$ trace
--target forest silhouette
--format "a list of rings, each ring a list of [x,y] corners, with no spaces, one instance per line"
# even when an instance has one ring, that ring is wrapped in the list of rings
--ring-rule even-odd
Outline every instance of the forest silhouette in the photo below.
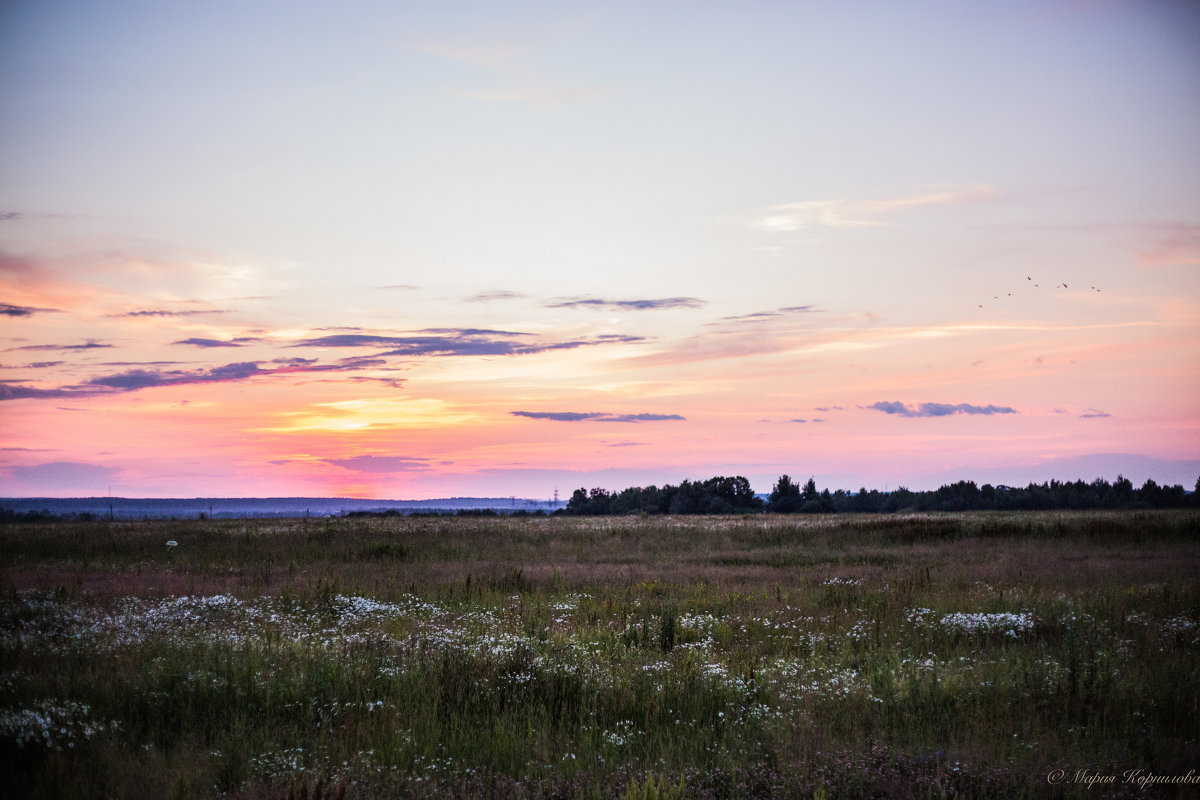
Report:
[[[613,492],[600,488],[574,490],[564,512],[573,515],[654,514],[707,514],[764,512],[785,513],[888,513],[923,511],[1141,509],[1178,508],[1200,505],[1200,478],[1190,494],[1182,485],[1162,486],[1150,478],[1138,489],[1120,474],[1112,484],[1100,477],[1089,483],[1052,481],[1020,487],[985,484],[978,486],[972,481],[960,481],[929,491],[911,491],[903,487],[890,491],[861,488],[857,491],[818,489],[812,477],[801,486],[787,474],[780,476],[766,500],[754,493],[746,477],[715,477],[702,481],[683,480],[679,485],[632,487]]]

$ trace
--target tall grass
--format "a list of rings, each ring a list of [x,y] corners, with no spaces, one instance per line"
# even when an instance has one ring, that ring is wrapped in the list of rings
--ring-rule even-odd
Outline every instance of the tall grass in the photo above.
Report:
[[[1176,796],[1174,787],[1098,786],[1071,780],[1080,769],[1182,775],[1200,767],[1200,583],[1200,516],[1192,512],[919,515],[910,517],[497,519],[424,518],[35,524],[0,527],[0,794],[16,797],[160,796],[165,797],[907,797]],[[1046,781],[1054,768],[1069,776],[1056,787]]]

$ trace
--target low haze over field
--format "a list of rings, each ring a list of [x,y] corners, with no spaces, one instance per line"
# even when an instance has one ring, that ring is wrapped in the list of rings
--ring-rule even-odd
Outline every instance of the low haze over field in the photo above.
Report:
[[[780,473],[814,475],[821,486],[930,488],[957,478],[1001,483],[1125,476],[1194,486],[1200,462],[1200,7],[1188,2],[561,4],[17,2],[0,9],[0,495],[447,497],[461,495],[545,497],[584,485],[618,487],[742,473],[763,493]]]

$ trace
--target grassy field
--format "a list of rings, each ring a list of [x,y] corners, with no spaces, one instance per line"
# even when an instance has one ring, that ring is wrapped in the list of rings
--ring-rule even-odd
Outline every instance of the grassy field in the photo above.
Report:
[[[1200,784],[1146,782],[1200,773],[1200,515],[1196,512],[1063,513],[609,518],[419,518],[10,524],[0,530],[0,796],[30,798],[620,797],[624,798],[1195,797]]]

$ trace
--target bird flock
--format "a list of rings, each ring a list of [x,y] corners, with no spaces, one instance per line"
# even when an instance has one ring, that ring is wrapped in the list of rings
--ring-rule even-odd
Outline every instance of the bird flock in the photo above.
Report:
[[[1027,283],[1031,284],[1031,288],[1040,289],[1040,283],[1033,283],[1032,276],[1026,276]],[[1055,285],[1055,289],[1069,290],[1069,286],[1065,281]],[[1094,286],[1090,286],[1089,291],[1100,292],[1103,290]],[[1003,298],[999,295],[993,295],[992,300],[999,301]],[[1010,291],[1006,293],[1005,297],[1012,297],[1014,293]],[[979,309],[985,308],[984,304],[976,304]]]

